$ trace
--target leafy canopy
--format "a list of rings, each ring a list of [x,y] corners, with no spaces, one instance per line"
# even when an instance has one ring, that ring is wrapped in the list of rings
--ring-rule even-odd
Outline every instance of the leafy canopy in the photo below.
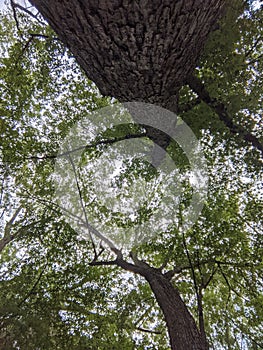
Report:
[[[133,349],[169,349],[167,335],[161,313],[146,282],[138,276],[122,271],[114,266],[89,266],[95,256],[91,241],[82,238],[66,221],[62,211],[54,202],[54,184],[52,176],[59,146],[72,126],[92,111],[117,102],[100,95],[95,85],[86,78],[69,53],[48,26],[38,16],[16,11],[16,19],[11,9],[1,13],[0,30],[0,58],[1,202],[1,235],[0,344],[1,349]],[[179,231],[177,222],[148,241],[134,248],[139,257],[156,267],[165,266],[164,270],[178,268],[173,281],[194,316],[198,319],[196,295],[197,289],[202,297],[206,332],[212,347],[218,349],[263,349],[261,336],[263,314],[262,303],[262,192],[260,188],[262,156],[249,142],[245,142],[238,134],[233,135],[211,108],[197,97],[187,85],[181,89],[179,103],[180,115],[201,141],[208,164],[210,182],[208,195],[202,213],[194,226],[182,236]],[[211,34],[195,73],[203,82],[212,98],[224,103],[233,121],[262,140],[262,37],[262,10],[238,0],[231,2],[227,15],[218,28]],[[102,204],[97,197],[92,199],[87,184],[92,186],[93,178],[86,175],[85,181],[81,181],[84,204],[103,222],[110,221],[128,228],[132,223],[120,211],[112,217],[109,208],[111,197]],[[131,187],[142,177],[152,182],[157,174],[152,167],[137,160],[130,160],[118,175],[117,184],[123,191],[122,200],[129,196],[125,182]],[[83,156],[83,165],[110,152],[111,145],[97,142],[103,140],[117,140],[127,133],[126,128],[109,129],[89,146]],[[189,164],[176,144],[170,143],[169,152],[180,170],[184,192],[180,200],[180,211],[187,207],[191,193],[191,183],[184,177]],[[102,242],[94,241],[101,260],[111,260],[115,257]],[[150,201],[141,201],[137,219],[144,220],[151,214]],[[149,145],[150,141],[142,135],[142,143]],[[128,132],[144,132],[143,127]],[[80,181],[85,176],[80,171]]]

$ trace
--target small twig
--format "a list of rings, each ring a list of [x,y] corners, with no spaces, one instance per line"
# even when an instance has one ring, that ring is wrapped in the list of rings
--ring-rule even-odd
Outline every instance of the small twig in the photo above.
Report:
[[[215,267],[215,264],[213,267],[213,270],[211,274],[207,280],[208,281],[204,281],[203,288],[204,289],[206,289],[209,284],[212,280],[214,276],[218,269],[218,266]]]
[[[33,40],[33,37],[30,37],[26,42],[22,49],[21,53],[20,53],[15,62],[15,66],[17,66],[21,58],[24,54]]]
[[[135,321],[134,325],[135,327],[139,327],[139,325],[146,317],[151,311],[153,307],[153,303],[152,305],[148,305],[150,306],[145,310],[144,311],[140,317]],[[151,300],[152,302],[153,298],[154,297],[149,297],[151,298],[146,299],[146,301],[149,300]]]
[[[136,330],[143,332],[154,334],[162,334],[162,332],[161,331],[157,331],[146,329],[139,327],[137,327]]]
[[[40,24],[45,25],[46,25],[46,23],[40,20],[39,21],[38,15],[35,14],[30,11],[26,8],[19,4],[15,2],[13,1],[15,0],[10,0],[12,9],[13,9],[15,20],[17,23],[16,14],[16,9],[18,9],[24,12],[29,15],[33,18],[37,20]]]
[[[4,188],[5,176],[2,176],[1,187],[0,202],[0,206],[2,204],[4,193]]]
[[[76,183],[80,200],[81,206],[84,216],[88,231],[89,237],[91,241],[94,253],[94,260],[98,259],[97,258],[97,253],[95,243],[88,227],[89,226],[88,221],[88,219],[85,207],[83,198],[82,193],[78,179],[76,168],[74,163],[71,157],[71,155],[68,156],[71,166],[73,170]]]
[[[262,58],[263,58],[263,54],[260,54],[260,55],[253,59],[252,59],[246,63],[248,64],[246,65],[250,65],[253,64],[257,62]]]
[[[44,267],[40,273],[37,279],[29,291],[23,299],[18,305],[19,308],[30,296],[33,292],[36,287],[39,283],[42,277],[47,265],[47,262]]]
[[[238,297],[242,298],[242,296],[233,288],[232,287],[229,282],[225,274],[220,265],[219,263],[218,265],[219,269],[228,287],[230,291],[233,291]]]
[[[242,331],[242,328],[241,330],[240,325],[233,321],[233,319],[226,313],[225,312],[224,317],[226,317],[230,322],[231,324],[232,322],[233,327],[239,330],[240,331]],[[247,333],[249,334],[245,334],[245,338],[246,337],[249,339],[261,349],[263,349],[263,343],[258,343],[251,335],[251,334]]]
[[[16,6],[17,4],[12,0],[10,0],[10,2],[13,13],[14,18],[16,25],[18,33],[22,36],[21,33],[21,31],[19,23],[17,16],[16,7],[18,6]]]
[[[259,35],[255,42],[250,49],[250,50],[245,53],[245,57],[248,57],[256,48],[258,44],[259,43],[260,43],[262,39],[261,35]]]

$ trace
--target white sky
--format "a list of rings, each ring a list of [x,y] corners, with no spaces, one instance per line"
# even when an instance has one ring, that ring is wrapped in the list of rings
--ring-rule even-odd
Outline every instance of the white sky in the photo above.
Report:
[[[8,3],[11,1],[9,0],[0,0],[0,10],[5,9],[6,7],[6,3]],[[15,2],[23,6],[26,6],[26,2],[27,4],[29,3],[25,0],[16,0]]]
[[[2,9],[6,6],[4,4],[5,0],[0,0],[0,9]]]

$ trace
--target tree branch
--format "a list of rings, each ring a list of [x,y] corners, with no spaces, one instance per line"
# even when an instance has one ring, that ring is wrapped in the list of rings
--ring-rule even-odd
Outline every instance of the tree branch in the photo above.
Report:
[[[80,200],[82,211],[84,215],[85,221],[85,222],[87,225],[88,226],[88,219],[87,215],[83,198],[82,193],[78,179],[78,177],[75,165],[70,154],[69,153],[68,158],[71,164],[71,166],[73,170],[76,183]],[[88,232],[92,245],[94,253],[94,258],[96,261],[97,257],[97,253],[95,243],[88,227],[87,228],[88,228]]]
[[[158,331],[151,330],[142,328],[141,327],[137,327],[136,330],[143,332],[154,334],[162,334],[162,332]]]
[[[44,273],[47,266],[47,263],[46,263],[43,268],[35,282],[31,288],[27,293],[25,297],[23,299],[18,305],[19,308],[27,299],[28,299],[35,289],[39,283]]]
[[[17,30],[20,35],[21,31],[19,24],[19,21],[18,21],[16,9],[17,5],[13,0],[10,0],[11,7],[13,12],[13,16],[15,21]]]
[[[137,133],[135,134],[128,134],[124,136],[115,138],[98,140],[90,143],[89,145],[84,145],[72,150],[67,151],[59,154],[50,155],[46,155],[38,157],[39,156],[33,156],[25,158],[25,159],[30,160],[37,160],[54,159],[68,155],[69,155],[75,152],[82,150],[84,151],[89,149],[90,148],[96,147],[100,145],[110,145],[120,141],[136,138],[142,138],[147,136],[147,134],[145,133]]]
[[[230,291],[234,292],[238,297],[242,298],[242,297],[231,285],[228,280],[228,279],[220,265],[219,263],[218,265],[219,269],[228,287]]]
[[[147,268],[143,266],[135,264],[129,263],[128,261],[124,260],[121,251],[114,247],[110,247],[111,249],[117,256],[115,260],[105,261],[98,261],[95,259],[88,265],[93,266],[110,266],[115,265],[120,267],[127,271],[133,272],[133,273],[142,275],[144,277],[148,270],[149,271],[155,269],[149,266]]]
[[[255,266],[255,264],[250,263],[252,262],[237,263],[229,261],[221,261],[214,259],[210,259],[212,260],[206,260],[195,263],[192,263],[192,267],[194,268],[198,268],[198,267],[206,264],[210,264],[225,265],[236,267],[242,267],[240,268]],[[191,269],[190,263],[186,265],[176,266],[172,269],[163,274],[169,280],[173,278],[175,274],[178,274],[185,270],[187,270]],[[208,286],[207,285],[206,283],[204,287]],[[211,273],[214,275],[214,272]]]
[[[15,212],[11,218],[7,223],[4,230],[4,234],[3,238],[0,239],[0,254],[5,247],[5,246],[13,240],[14,240],[18,233],[14,234],[11,234],[11,230],[12,226],[16,219],[22,209],[21,205],[20,207],[19,206],[15,211]]]
[[[195,267],[192,261],[187,245],[185,235],[183,230],[182,234],[183,240],[183,245],[185,249],[188,261],[189,261],[190,269],[192,273],[192,276],[194,284],[195,292],[196,292],[197,304],[198,317],[199,321],[199,326],[201,337],[206,348],[207,350],[209,347],[207,342],[207,338],[205,328],[203,310],[203,304],[202,297],[203,299],[202,292],[202,287],[203,286],[199,287],[198,286],[197,280],[195,272]],[[197,266],[200,268],[200,263],[198,258]]]
[[[89,263],[90,266],[108,266],[117,265],[117,260],[115,259],[116,260],[104,261],[98,261],[94,260]]]
[[[198,95],[200,99],[204,102],[215,112],[216,112],[219,118],[225,125],[229,129],[232,134],[236,134],[240,136],[244,140],[249,142],[263,154],[263,145],[256,136],[249,132],[242,126],[236,125],[229,114],[225,105],[216,99],[212,99],[201,80],[197,76],[191,75],[187,78],[186,82],[194,92]]]
[[[39,21],[38,15],[33,13],[23,6],[15,2],[13,1],[15,0],[10,0],[11,6],[13,10],[15,20],[18,28],[19,28],[18,22],[17,20],[16,9],[18,9],[24,12],[33,18],[37,20],[40,24],[45,25],[46,25],[46,23],[40,20]]]

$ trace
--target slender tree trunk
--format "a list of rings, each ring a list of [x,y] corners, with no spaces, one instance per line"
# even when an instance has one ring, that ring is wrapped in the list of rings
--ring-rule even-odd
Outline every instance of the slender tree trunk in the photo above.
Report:
[[[79,64],[89,78],[95,82],[103,95],[113,96],[122,102],[129,101],[139,101],[157,104],[174,112],[177,111],[178,93],[195,67],[206,39],[220,15],[224,6],[225,0],[70,0],[30,0],[47,20],[59,37],[71,51]],[[163,312],[167,324],[172,350],[206,350],[206,346],[203,342],[201,335],[194,320],[180,296],[178,291],[164,275],[151,268],[137,272],[146,278]]]
[[[207,346],[198,329],[195,321],[180,296],[178,291],[166,277],[162,274],[151,273],[146,278],[149,283],[157,301],[164,315],[169,335],[171,347],[172,350],[206,350]]]
[[[152,267],[146,263],[137,259],[136,257],[132,256],[132,258],[135,264],[132,264],[122,259],[122,257],[118,257],[116,261],[117,265],[126,270],[142,276],[147,280],[163,313],[166,323],[170,340],[171,348],[173,350],[207,350],[208,348],[206,340],[202,335],[193,317],[190,313],[186,305],[182,299],[178,290],[171,282],[168,274],[164,274],[158,269]]]

